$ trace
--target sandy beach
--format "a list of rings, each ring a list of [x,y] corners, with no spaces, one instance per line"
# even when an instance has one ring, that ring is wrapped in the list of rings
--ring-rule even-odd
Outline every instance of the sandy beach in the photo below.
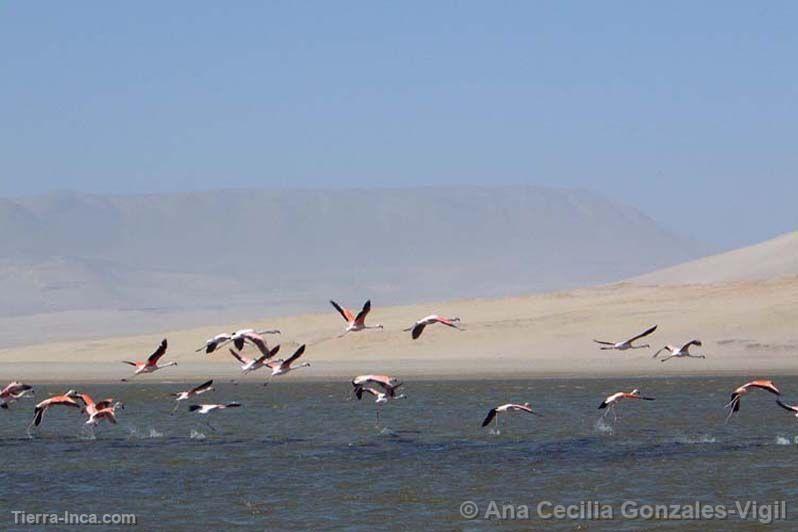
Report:
[[[405,379],[453,379],[659,375],[764,375],[798,373],[798,305],[798,276],[776,280],[738,282],[710,285],[644,286],[627,283],[571,291],[492,300],[472,299],[397,307],[381,307],[375,300],[369,323],[382,323],[386,329],[354,333],[338,339],[344,324],[335,311],[321,302],[319,313],[160,332],[140,336],[101,338],[33,345],[0,351],[0,371],[6,378],[38,382],[63,381],[114,381],[130,375],[122,359],[144,359],[164,336],[170,341],[166,360],[178,360],[179,366],[136,378],[149,381],[194,380],[211,376],[231,379],[240,377],[238,366],[226,349],[211,355],[194,352],[209,336],[245,326],[279,328],[284,334],[268,339],[281,342],[284,356],[301,343],[309,345],[304,359],[313,365],[284,378],[292,380],[343,379],[359,373],[380,372],[395,374]],[[415,342],[402,329],[428,313],[461,316],[465,330],[460,332],[439,326],[430,328]],[[622,340],[653,324],[660,327],[649,339],[653,348],[621,352],[599,350],[591,339]],[[702,339],[704,346],[695,352],[708,354],[706,359],[675,359],[663,364],[651,355],[664,344],[680,344],[694,338]],[[266,372],[249,375],[242,380],[264,380]]]

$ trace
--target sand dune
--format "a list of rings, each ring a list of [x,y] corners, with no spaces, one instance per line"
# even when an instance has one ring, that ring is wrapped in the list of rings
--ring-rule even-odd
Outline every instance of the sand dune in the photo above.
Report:
[[[257,321],[250,324],[282,328],[283,350],[289,351],[301,341],[309,344],[306,358],[313,365],[284,379],[344,379],[363,372],[391,372],[406,378],[453,378],[635,374],[645,375],[737,373],[754,376],[798,371],[798,278],[769,281],[750,281],[713,285],[650,287],[627,283],[582,290],[493,300],[473,299],[434,304],[374,308],[370,319],[385,324],[385,331],[367,331],[335,339],[344,324],[332,309],[319,313]],[[6,379],[49,380],[114,380],[128,375],[130,369],[118,362],[123,359],[145,357],[164,335],[170,340],[169,358],[181,364],[154,375],[140,377],[140,381],[198,379],[211,375],[220,378],[238,378],[237,366],[226,351],[210,356],[193,352],[206,337],[247,323],[232,323],[142,336],[44,344],[0,351],[0,370]],[[650,339],[652,344],[679,343],[696,337],[703,339],[707,360],[673,360],[663,364],[651,358],[652,351],[607,352],[598,350],[591,338],[622,339],[656,322],[660,328]],[[461,316],[467,331],[461,332],[433,326],[416,342],[400,330],[431,311]],[[255,381],[265,378],[265,373],[246,378]]]
[[[633,283],[659,285],[665,284],[720,283],[737,281],[773,279],[783,277],[798,276],[798,230],[755,245],[700,259],[664,269],[632,279]]]

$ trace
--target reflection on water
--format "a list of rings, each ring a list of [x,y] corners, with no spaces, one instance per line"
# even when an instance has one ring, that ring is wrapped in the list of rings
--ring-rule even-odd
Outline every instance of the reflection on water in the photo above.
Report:
[[[200,417],[184,408],[170,416],[174,404],[165,394],[182,386],[137,383],[79,387],[99,397],[114,396],[126,402],[117,426],[102,425],[88,432],[76,410],[52,410],[32,440],[24,432],[32,414],[33,401],[19,402],[0,414],[1,485],[0,528],[10,523],[10,511],[133,512],[145,529],[193,530],[199,524],[223,530],[233,526],[315,528],[345,524],[365,530],[382,521],[398,528],[482,528],[490,523],[464,520],[458,511],[462,502],[535,505],[544,500],[573,505],[587,500],[618,505],[629,498],[644,503],[692,504],[695,500],[728,505],[738,499],[763,501],[787,500],[788,517],[798,512],[793,464],[798,456],[798,422],[778,407],[768,393],[746,395],[739,415],[725,425],[724,399],[743,379],[626,379],[442,382],[407,382],[408,399],[383,406],[377,423],[374,402],[347,399],[348,383],[276,383],[266,388],[256,384],[224,385],[200,398],[205,402],[239,401],[245,406]],[[529,401],[544,417],[502,414],[500,432],[479,426],[489,408],[510,401]],[[653,402],[625,402],[619,406],[617,423],[596,408],[607,394],[635,387],[656,398]],[[777,380],[788,401],[798,396],[798,378]],[[64,390],[49,385],[36,390],[39,399]],[[615,523],[630,529],[659,523]]]

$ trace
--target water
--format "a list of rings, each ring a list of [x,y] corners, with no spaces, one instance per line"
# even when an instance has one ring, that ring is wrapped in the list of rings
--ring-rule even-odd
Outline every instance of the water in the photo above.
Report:
[[[348,400],[349,383],[293,383],[287,380],[264,387],[254,384],[224,384],[200,398],[204,402],[239,401],[245,406],[201,417],[182,409],[170,416],[174,403],[166,394],[186,386],[139,383],[78,386],[96,397],[114,396],[127,403],[116,426],[102,425],[92,432],[83,426],[78,411],[52,410],[32,440],[25,435],[34,401],[25,400],[0,413],[0,487],[0,529],[14,529],[11,512],[135,513],[142,529],[196,530],[199,525],[220,530],[238,526],[262,529],[315,529],[331,527],[371,530],[380,524],[391,529],[484,529],[496,524],[487,519],[465,520],[458,511],[463,500],[475,501],[482,517],[493,499],[500,505],[527,505],[533,516],[540,501],[566,505],[591,501],[614,506],[616,517],[624,500],[640,503],[733,505],[735,500],[765,503],[786,499],[788,520],[798,514],[798,488],[794,464],[798,455],[798,421],[776,405],[773,396],[757,390],[745,397],[739,415],[726,425],[723,407],[729,391],[746,379],[686,378],[441,382],[406,382],[407,399],[384,406],[377,425],[373,401]],[[678,523],[699,530],[709,522],[627,521],[603,522],[580,520],[560,522],[565,528],[671,528]],[[609,416],[602,421],[597,406],[609,393],[635,387],[658,400],[621,403],[616,425]],[[516,414],[501,415],[499,433],[479,425],[490,407],[509,401],[529,401],[544,417]],[[798,399],[798,378],[779,379],[786,400]],[[758,522],[732,518],[715,528],[758,529]],[[60,386],[37,387],[37,399],[65,391]],[[513,529],[541,525],[540,520],[503,523]]]

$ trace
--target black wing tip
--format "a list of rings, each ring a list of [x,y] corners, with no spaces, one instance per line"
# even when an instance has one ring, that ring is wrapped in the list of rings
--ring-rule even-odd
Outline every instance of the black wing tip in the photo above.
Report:
[[[483,421],[481,426],[484,427],[490,424],[490,423],[496,415],[496,413],[497,413],[495,408],[491,409],[486,417]]]
[[[602,402],[598,407],[598,409],[603,409],[607,407],[607,405],[606,401],[604,402]]]
[[[194,411],[200,410],[202,407],[199,405],[190,405],[189,407],[189,411],[193,412]]]

